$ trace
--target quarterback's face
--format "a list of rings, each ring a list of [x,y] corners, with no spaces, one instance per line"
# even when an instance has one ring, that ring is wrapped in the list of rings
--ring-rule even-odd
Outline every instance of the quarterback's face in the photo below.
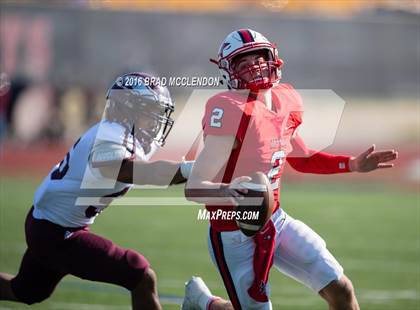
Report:
[[[261,79],[268,78],[270,74],[268,65],[267,64],[268,59],[266,51],[254,51],[252,52],[243,54],[238,56],[234,58],[233,63],[233,69],[236,74],[243,80],[248,83]]]

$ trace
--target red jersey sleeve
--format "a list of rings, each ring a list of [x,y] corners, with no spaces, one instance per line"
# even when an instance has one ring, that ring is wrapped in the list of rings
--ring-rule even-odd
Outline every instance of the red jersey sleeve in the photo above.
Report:
[[[293,150],[287,157],[287,162],[296,170],[304,173],[325,174],[329,174],[350,172],[349,165],[350,156],[329,154],[330,153],[318,152],[307,148],[300,136],[297,135],[291,142]]]
[[[228,96],[215,96],[208,101],[206,105],[205,112],[202,122],[204,137],[208,135],[231,135],[236,137],[241,143],[243,139],[245,131],[243,117],[245,116],[243,110],[245,104],[229,98]]]

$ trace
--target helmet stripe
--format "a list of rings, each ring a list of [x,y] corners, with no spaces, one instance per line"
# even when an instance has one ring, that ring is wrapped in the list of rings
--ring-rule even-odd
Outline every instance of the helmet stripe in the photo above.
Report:
[[[242,29],[238,31],[238,35],[239,34],[241,38],[243,43],[247,43],[252,42],[254,41],[253,37],[251,33],[248,29]]]
[[[250,40],[250,42],[254,42],[254,38],[250,30],[248,29],[245,31],[249,34]]]

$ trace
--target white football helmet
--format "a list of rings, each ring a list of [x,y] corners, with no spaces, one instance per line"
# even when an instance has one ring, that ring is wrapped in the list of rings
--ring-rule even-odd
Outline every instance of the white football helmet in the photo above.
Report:
[[[277,47],[261,34],[250,29],[242,29],[232,32],[224,39],[220,47],[217,60],[210,59],[212,62],[217,64],[223,79],[229,89],[263,89],[272,87],[274,83],[278,83],[281,77],[281,73],[280,69],[284,62],[278,56]],[[233,71],[233,60],[236,56],[255,51],[260,51],[262,50],[267,52],[267,61],[263,62],[259,62],[259,64],[250,66],[239,72]],[[255,78],[251,81],[245,81],[241,76],[246,73],[250,74]],[[262,70],[268,70],[268,77],[263,77]]]

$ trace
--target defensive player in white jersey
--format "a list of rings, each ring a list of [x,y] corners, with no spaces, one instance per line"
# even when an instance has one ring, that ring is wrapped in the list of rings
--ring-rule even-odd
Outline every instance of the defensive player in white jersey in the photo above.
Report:
[[[103,120],[91,128],[79,138],[60,163],[54,167],[36,191],[33,206],[30,210],[25,223],[25,230],[27,249],[23,257],[19,271],[16,276],[0,273],[0,300],[8,300],[31,304],[43,301],[50,296],[61,279],[69,274],[85,279],[116,284],[124,287],[131,291],[133,309],[161,309],[156,288],[156,277],[147,260],[135,250],[121,248],[108,240],[89,231],[89,226],[93,223],[96,216],[116,197],[124,195],[131,187],[133,183],[140,184],[165,185],[185,182],[191,168],[192,162],[148,161],[157,149],[163,146],[174,121],[171,117],[174,107],[168,89],[159,85],[151,76],[143,73],[129,73],[117,79],[107,93],[107,103]]]

